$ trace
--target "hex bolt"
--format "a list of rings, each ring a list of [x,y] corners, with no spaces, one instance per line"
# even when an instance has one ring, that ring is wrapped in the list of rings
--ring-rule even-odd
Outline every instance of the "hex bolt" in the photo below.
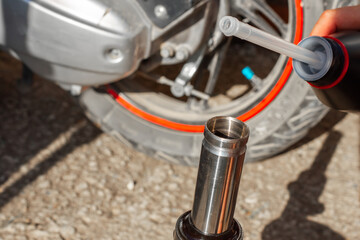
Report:
[[[173,47],[167,44],[163,46],[162,45],[160,52],[160,56],[161,54],[162,58],[171,58],[175,55],[175,51]]]
[[[157,5],[156,7],[155,5],[154,12],[155,16],[160,19],[167,19],[169,17],[168,14],[167,9],[162,5]]]
[[[176,97],[180,98],[180,97],[184,96],[185,92],[185,91],[184,87],[180,84],[179,83],[175,83],[170,89],[172,94]]]
[[[70,88],[70,94],[73,96],[79,96],[81,94],[82,90],[82,86],[78,85],[71,85]]]
[[[124,58],[123,54],[120,49],[116,48],[111,48],[113,49],[108,49],[106,53],[106,56],[108,60],[109,61],[114,63],[118,63],[119,62]]]
[[[189,56],[189,51],[186,47],[182,46],[183,47],[179,47],[176,52],[176,55],[175,56],[177,60],[182,61],[186,60]]]

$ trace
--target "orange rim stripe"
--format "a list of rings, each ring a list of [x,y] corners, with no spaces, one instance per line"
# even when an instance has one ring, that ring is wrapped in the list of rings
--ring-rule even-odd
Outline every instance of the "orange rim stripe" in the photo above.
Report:
[[[116,101],[122,106],[130,112],[139,117],[154,124],[167,128],[179,131],[188,132],[204,132],[204,125],[192,125],[179,123],[175,122],[156,116],[150,114],[140,109],[133,105],[118,94],[117,92],[110,88],[107,89],[109,94],[113,96]],[[247,112],[236,118],[242,121],[246,121],[250,119],[255,116],[270,104],[279,93],[282,89],[290,76],[292,69],[292,59],[289,59],[286,65],[282,74],[277,82],[273,88],[266,97],[253,108]],[[296,16],[296,29],[293,43],[297,44],[301,40],[303,32],[303,17],[302,0],[295,0]]]
[[[150,114],[134,106],[127,101],[119,95],[118,94],[117,92],[110,88],[108,88],[107,91],[110,95],[112,95],[119,104],[135,115],[148,121],[155,124],[172,129],[187,132],[203,132],[204,130],[204,125],[191,125],[173,122]]]

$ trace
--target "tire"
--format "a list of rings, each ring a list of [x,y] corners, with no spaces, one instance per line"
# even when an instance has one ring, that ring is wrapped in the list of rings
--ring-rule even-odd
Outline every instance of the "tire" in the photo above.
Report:
[[[113,136],[120,141],[152,156],[174,163],[186,165],[197,165],[203,136],[203,125],[208,118],[217,115],[232,115],[247,123],[250,129],[250,133],[246,161],[255,161],[264,159],[283,151],[306,135],[310,128],[319,122],[328,110],[317,99],[306,83],[300,79],[293,73],[290,60],[280,56],[276,63],[266,78],[271,80],[270,87],[259,95],[250,108],[245,109],[240,107],[241,99],[231,102],[227,108],[219,108],[197,116],[196,112],[191,114],[184,113],[183,117],[176,115],[177,110],[170,111],[177,106],[171,100],[167,100],[168,96],[154,92],[143,91],[144,86],[132,83],[132,89],[126,88],[126,81],[122,80],[105,91],[100,91],[90,88],[81,95],[80,102],[88,117],[106,132]],[[301,0],[294,0],[289,6],[289,19],[294,25],[295,29],[290,40],[296,43],[300,41],[303,36],[307,36],[318,18],[324,10],[324,1]],[[170,110],[164,110],[160,108],[164,105]]]

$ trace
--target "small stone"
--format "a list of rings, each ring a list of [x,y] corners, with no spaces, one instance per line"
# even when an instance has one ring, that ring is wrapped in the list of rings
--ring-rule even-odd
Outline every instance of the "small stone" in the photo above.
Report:
[[[15,240],[27,240],[29,239],[25,236],[13,236],[15,237],[11,239]],[[1,237],[0,240],[2,240]]]
[[[163,217],[162,216],[158,214],[152,213],[149,217],[149,219],[156,223],[161,223],[163,221]]]
[[[263,165],[259,164],[257,166],[257,170],[262,171],[263,171],[264,167]]]
[[[20,172],[23,173],[27,173],[29,169],[28,166],[24,165],[20,167]]]
[[[127,185],[127,189],[131,191],[134,190],[135,186],[135,182],[134,181],[130,181]]]
[[[84,223],[88,224],[92,222],[92,221],[91,217],[86,216],[82,216],[81,218]]]
[[[95,144],[97,146],[102,146],[103,144],[104,143],[100,140],[97,140]]]
[[[104,155],[108,156],[109,157],[113,155],[112,151],[108,148],[104,148],[103,151]]]
[[[86,177],[85,180],[90,184],[96,184],[98,181],[96,178],[90,177]]]
[[[245,198],[245,202],[249,204],[254,204],[258,202],[258,199],[256,195],[253,194]]]
[[[119,203],[125,203],[126,201],[126,197],[124,196],[116,196],[114,202]]]
[[[50,232],[60,233],[58,232],[60,232],[60,228],[55,222],[51,221],[48,225],[46,229]]]
[[[3,228],[2,226],[2,231],[4,231],[8,233],[15,233],[16,231],[16,230],[13,226],[12,224],[9,224],[5,225]]]
[[[131,206],[130,205],[127,209],[127,210],[129,213],[133,213],[137,211],[137,209],[135,207]]]
[[[79,194],[83,197],[90,197],[91,196],[91,192],[87,190],[83,191]]]
[[[99,190],[97,193],[98,196],[100,197],[104,197],[104,195],[105,195],[103,191]]]
[[[65,238],[66,239],[71,239],[75,236],[72,236],[75,234],[76,230],[74,227],[70,226],[62,226],[60,229],[60,233],[61,237]]]
[[[26,226],[28,225],[21,223],[16,223],[15,225],[14,223],[14,228],[17,230],[22,232],[26,230]]]
[[[77,215],[81,216],[85,216],[87,214],[88,210],[86,207],[82,207],[77,211]]]
[[[51,184],[50,185],[50,181],[46,180],[44,181],[39,182],[37,186],[40,188],[46,189],[44,188],[49,188]]]
[[[178,184],[174,183],[170,183],[169,185],[168,183],[168,189],[171,191],[175,191],[179,189],[179,188]]]
[[[68,180],[69,181],[74,180],[78,177],[74,174],[67,174],[69,175],[65,175],[61,178],[64,180]]]
[[[265,210],[263,210],[259,212],[258,217],[260,219],[270,219],[271,217],[271,213],[267,210],[263,211]]]
[[[88,184],[84,182],[82,182],[80,183],[75,186],[75,190],[76,192],[80,192],[88,188]]]
[[[121,210],[118,208],[112,208],[112,210],[111,211],[114,216],[120,215],[121,214]]]
[[[30,232],[29,231],[28,235],[30,238],[37,239],[48,239],[49,235],[48,232],[47,232],[40,230],[34,230]]]
[[[161,187],[159,185],[155,185],[153,188],[153,190],[159,192],[157,191],[161,191]]]
[[[270,183],[269,185],[266,185],[266,189],[270,191],[273,191],[275,189],[274,186],[273,187]]]
[[[96,161],[90,161],[89,164],[90,167],[97,167],[98,165]]]

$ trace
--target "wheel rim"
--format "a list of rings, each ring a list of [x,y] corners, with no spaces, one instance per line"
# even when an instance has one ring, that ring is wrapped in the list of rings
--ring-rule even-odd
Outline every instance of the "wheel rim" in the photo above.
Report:
[[[152,91],[149,97],[154,96],[150,102],[148,97],[139,96],[139,93],[132,93],[132,89],[136,89],[140,86],[133,86],[134,82],[127,86],[121,80],[117,86],[119,89],[109,86],[108,91],[120,105],[126,109],[131,113],[151,123],[173,130],[185,132],[203,132],[204,129],[203,124],[209,117],[216,115],[229,115],[237,117],[240,121],[247,121],[258,114],[270,104],[281,91],[288,80],[292,71],[292,65],[291,60],[280,56],[276,63],[264,80],[267,81],[267,85],[262,90],[255,94],[250,92],[226,104],[210,108],[205,111],[180,112],[180,116],[176,114],[177,110],[174,111],[174,106],[176,106],[176,101],[174,101],[175,105],[170,105],[170,110],[168,104],[166,108],[162,109],[161,105],[161,101],[167,101],[167,96],[161,94],[157,97]],[[300,0],[296,0],[292,3],[290,0],[288,5],[289,16],[287,36],[293,35],[292,42],[297,43],[301,40],[303,28],[303,11]],[[249,103],[249,107],[236,107],[246,99]],[[289,17],[294,13],[296,17]],[[170,114],[172,110],[175,114]],[[290,7],[293,3],[294,8]],[[251,98],[257,101],[251,101]]]

